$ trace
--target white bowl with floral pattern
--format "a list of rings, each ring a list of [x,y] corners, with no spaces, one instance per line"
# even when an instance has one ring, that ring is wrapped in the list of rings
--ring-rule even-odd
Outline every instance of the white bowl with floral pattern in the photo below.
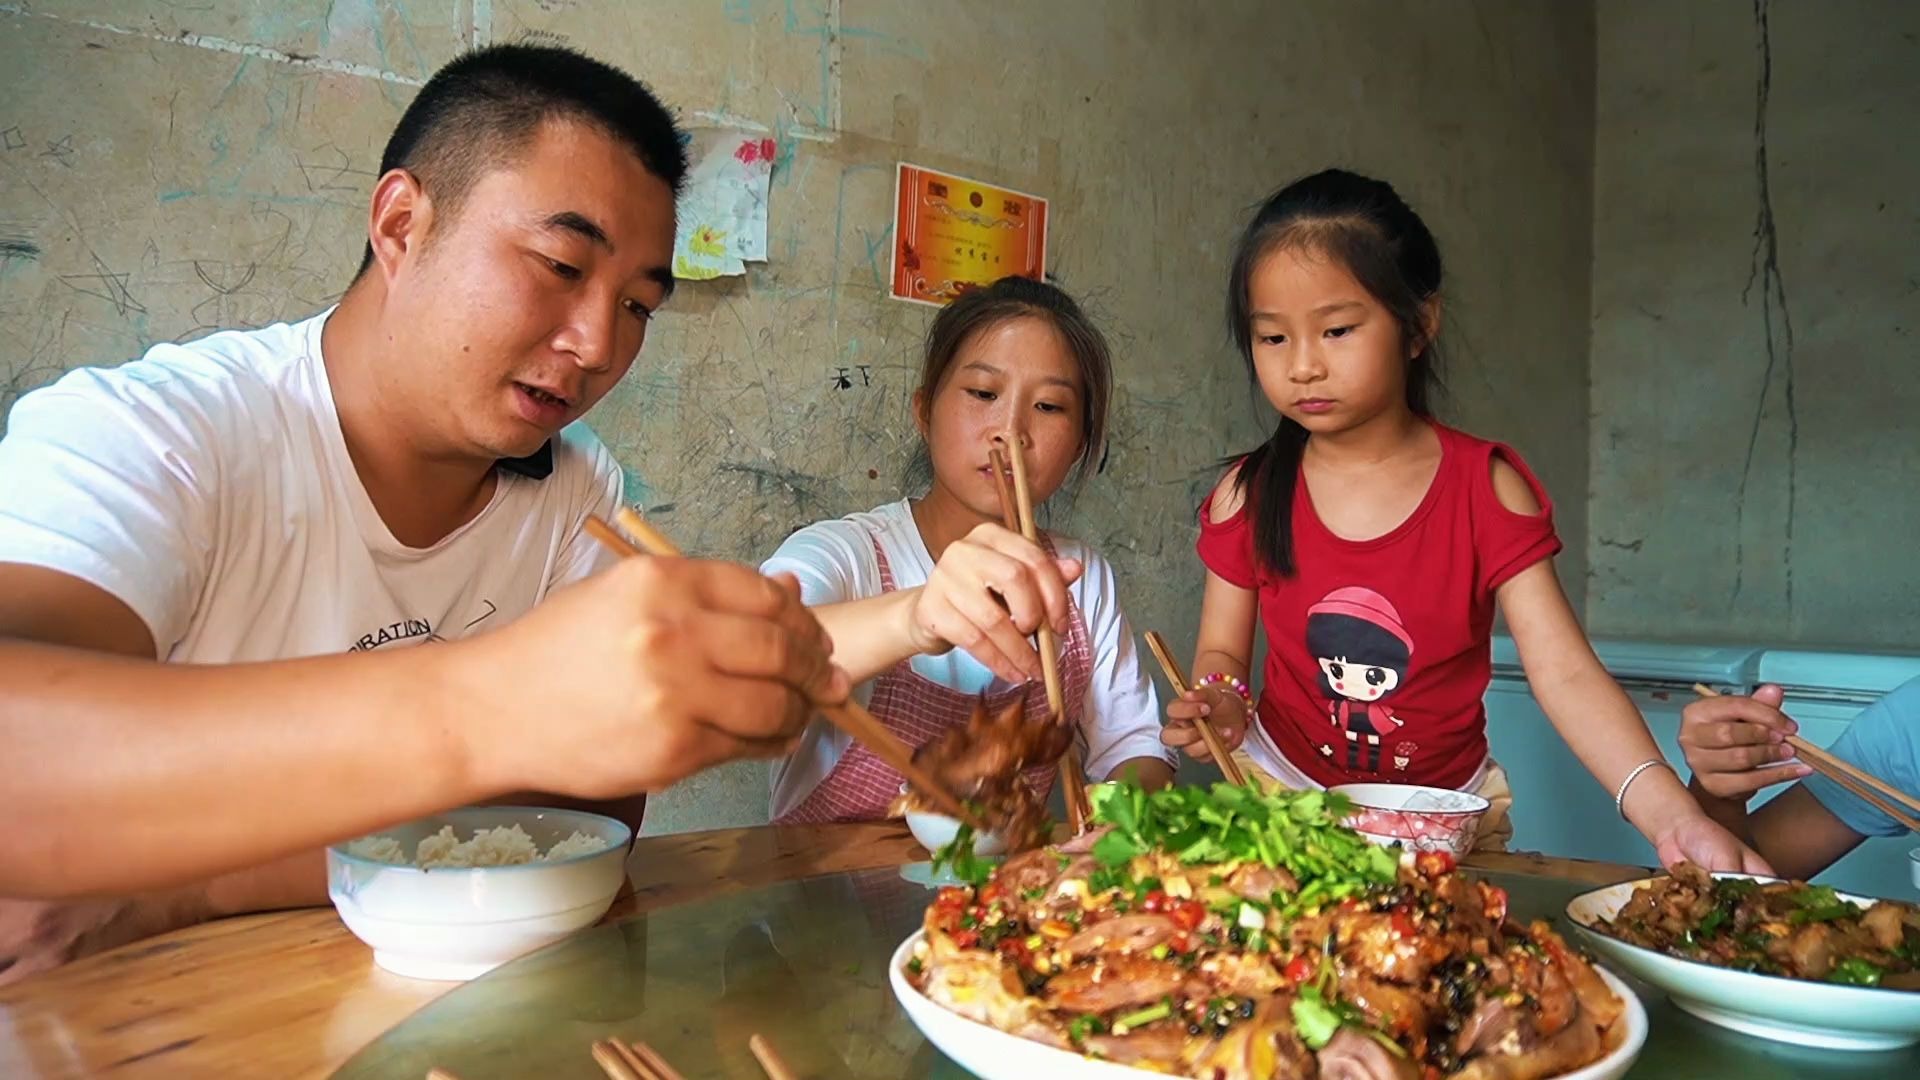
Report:
[[[1481,821],[1491,805],[1486,799],[1473,793],[1429,786],[1380,783],[1360,783],[1335,786],[1328,791],[1345,796],[1354,804],[1354,811],[1343,822],[1374,842],[1385,845],[1399,843],[1409,849],[1424,852],[1444,852],[1460,859],[1474,847]]]

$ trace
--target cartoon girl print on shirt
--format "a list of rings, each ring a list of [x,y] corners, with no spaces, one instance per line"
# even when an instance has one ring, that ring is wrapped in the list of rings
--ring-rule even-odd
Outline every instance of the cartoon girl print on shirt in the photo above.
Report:
[[[1328,697],[1330,723],[1345,735],[1347,770],[1380,772],[1382,736],[1404,725],[1383,701],[1400,688],[1407,674],[1413,643],[1393,605],[1377,592],[1353,585],[1335,590],[1309,609],[1306,630],[1307,647],[1318,665],[1322,692]],[[1394,765],[1404,771],[1416,745],[1406,741],[1395,747]],[[1331,758],[1334,747],[1323,744],[1321,751]]]

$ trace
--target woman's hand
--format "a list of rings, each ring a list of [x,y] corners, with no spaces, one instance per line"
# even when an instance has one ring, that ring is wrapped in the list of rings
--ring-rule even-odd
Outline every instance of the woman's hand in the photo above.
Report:
[[[1005,681],[1019,682],[1041,677],[1041,661],[1027,638],[1044,625],[1064,635],[1071,614],[1067,587],[1084,569],[1077,560],[1052,558],[1038,545],[998,525],[982,523],[945,550],[908,613],[908,632],[918,653],[937,654],[959,647]]]

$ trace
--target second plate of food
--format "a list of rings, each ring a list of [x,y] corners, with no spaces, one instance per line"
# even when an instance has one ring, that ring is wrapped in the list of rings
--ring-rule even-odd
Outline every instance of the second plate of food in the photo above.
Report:
[[[1838,893],[1822,887],[1733,874],[1714,875],[1686,870],[1584,892],[1570,901],[1565,912],[1596,949],[1619,968],[1666,992],[1679,1007],[1705,1020],[1747,1034],[1802,1045],[1844,1050],[1887,1050],[1920,1042],[1920,990],[1896,988],[1916,980],[1915,949],[1920,947],[1920,910],[1910,905]]]

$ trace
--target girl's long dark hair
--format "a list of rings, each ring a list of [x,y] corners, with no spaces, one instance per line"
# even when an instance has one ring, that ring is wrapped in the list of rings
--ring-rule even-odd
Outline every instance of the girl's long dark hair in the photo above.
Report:
[[[1438,343],[1427,336],[1426,305],[1439,295],[1443,268],[1437,245],[1426,225],[1386,182],[1333,168],[1291,182],[1262,203],[1240,237],[1232,266],[1227,307],[1228,328],[1244,360],[1256,395],[1261,391],[1252,351],[1250,284],[1254,272],[1266,257],[1286,249],[1304,250],[1339,262],[1396,319],[1406,340],[1422,344],[1410,362],[1406,383],[1406,404],[1415,415],[1429,418],[1440,387]],[[1305,428],[1283,416],[1273,436],[1249,453],[1227,460],[1242,462],[1236,481],[1253,522],[1256,554],[1270,570],[1288,578],[1296,571],[1291,519],[1300,464],[1309,434]]]

